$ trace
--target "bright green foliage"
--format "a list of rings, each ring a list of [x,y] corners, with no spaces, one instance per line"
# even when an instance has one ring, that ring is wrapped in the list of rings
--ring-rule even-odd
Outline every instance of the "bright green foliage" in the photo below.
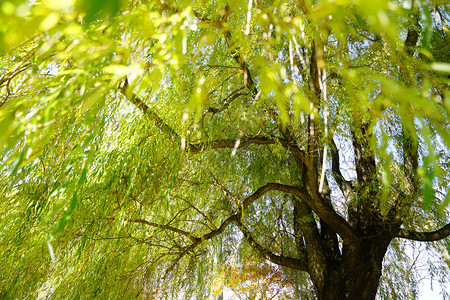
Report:
[[[406,230],[433,231],[449,222],[450,140],[450,61],[449,6],[443,1],[368,1],[250,1],[196,1],[13,1],[0,2],[0,282],[0,299],[38,298],[48,295],[53,299],[127,299],[135,297],[176,298],[183,294],[205,299],[213,294],[209,286],[221,274],[221,266],[239,256],[261,259],[232,223],[220,235],[204,236],[220,227],[226,219],[242,209],[242,201],[268,182],[301,187],[304,176],[288,146],[282,143],[290,134],[299,150],[308,152],[311,139],[308,124],[316,119],[318,171],[315,181],[331,192],[334,209],[346,219],[352,202],[367,200],[386,217],[393,209]],[[270,191],[242,211],[242,218],[259,243],[274,252],[296,257],[291,196],[281,191]],[[418,277],[401,241],[395,239],[388,253],[390,262],[398,256],[400,263],[387,263],[379,297],[393,300],[405,284],[414,284]],[[370,185],[358,182],[354,170],[352,136],[367,143],[366,150],[375,155],[377,176]],[[331,166],[333,143],[339,147],[342,173],[358,196],[345,198],[334,180]],[[441,282],[448,282],[449,240],[430,244],[430,253],[443,256],[433,271]],[[309,67],[315,43],[322,43],[324,52],[316,54],[318,68],[322,69],[320,95],[314,95]],[[405,144],[418,145],[418,166],[412,181],[403,157]],[[287,270],[285,274],[305,291],[312,285],[300,271]],[[404,45],[408,30],[419,33],[417,45]],[[415,298],[413,289],[400,297]],[[189,249],[202,235],[205,239]]]

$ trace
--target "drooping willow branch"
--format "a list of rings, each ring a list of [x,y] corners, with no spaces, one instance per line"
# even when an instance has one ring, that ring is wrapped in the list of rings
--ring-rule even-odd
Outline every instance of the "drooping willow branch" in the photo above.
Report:
[[[245,147],[252,144],[257,145],[269,145],[280,144],[295,155],[304,159],[304,153],[296,146],[281,138],[259,135],[257,136],[244,136],[239,139],[221,139],[212,141],[197,143],[191,143],[184,145],[184,149],[189,151],[192,154],[197,154],[205,150],[212,149],[223,149],[221,148],[237,149]],[[169,136],[170,139],[174,142],[182,143],[182,139],[176,131],[170,126],[141,99],[139,97],[128,91],[128,82],[125,78],[120,85],[120,91],[145,115],[154,123],[156,127],[160,129]]]
[[[308,269],[306,261],[306,257],[303,259],[294,258],[282,255],[277,255],[265,248],[256,241],[249,230],[244,226],[240,219],[236,221],[238,227],[253,248],[259,252],[264,258],[274,263],[279,265],[288,267],[299,270],[308,272]]]
[[[231,223],[236,222],[240,222],[245,209],[255,201],[261,197],[266,193],[273,190],[276,190],[288,192],[289,188],[296,188],[276,183],[268,183],[258,189],[252,194],[245,198],[242,202],[237,213],[234,214],[225,219],[218,228],[209,232],[194,240],[193,239],[193,243],[184,247],[177,258],[173,261],[169,268],[166,271],[164,278],[171,272],[176,265],[187,253],[191,252],[202,243],[222,233]],[[275,256],[269,256],[274,259],[279,259]],[[270,253],[264,252],[268,255]]]
[[[272,190],[276,190],[285,192],[298,197],[308,206],[325,222],[339,234],[343,239],[351,242],[357,240],[358,238],[357,234],[347,221],[341,216],[329,205],[320,199],[311,197],[306,191],[297,187],[291,186],[275,183],[270,183],[260,189],[270,186]]]
[[[160,224],[152,222],[142,219],[125,219],[123,220],[129,222],[134,223],[138,223],[143,224],[160,229],[161,230],[168,230],[177,233],[186,237],[190,239],[191,241],[196,242],[199,238],[186,231],[183,230],[172,226],[167,224]],[[108,220],[115,220],[118,218],[114,217],[107,217]]]
[[[224,36],[232,57],[237,63],[242,73],[245,87],[251,91],[253,98],[257,95],[258,91],[254,80],[250,72],[247,61],[244,58],[240,53],[239,49],[233,41],[232,39],[231,32],[225,25],[228,19],[230,12],[230,6],[226,5],[222,15],[218,21],[213,21],[195,11],[194,12],[195,16],[202,22],[206,22],[211,25],[215,25],[218,29],[222,30]]]
[[[231,223],[236,222],[238,226],[252,245],[257,250],[265,257],[271,261],[278,264],[302,270],[307,270],[304,260],[277,255],[271,252],[260,245],[252,238],[250,232],[241,224],[241,219],[244,212],[252,203],[270,191],[280,191],[301,197],[310,208],[314,209],[321,218],[328,219],[330,223],[335,225],[339,234],[344,238],[355,239],[356,235],[353,230],[345,220],[330,208],[317,203],[313,203],[311,198],[301,189],[296,187],[275,183],[269,183],[259,188],[243,200],[237,212],[224,220],[217,229],[208,232],[198,237],[191,233],[167,224],[159,224],[141,219],[126,219],[125,221],[144,224],[164,230],[171,231],[191,239],[191,243],[181,248],[177,257],[172,263],[166,271],[166,276],[171,272],[176,265],[185,255],[194,251],[202,243],[211,239],[224,232]],[[107,219],[116,220],[114,216]]]
[[[218,228],[209,232],[209,233],[205,234],[199,238],[196,239],[193,243],[189,245],[184,247],[178,256],[166,270],[164,277],[165,278],[175,267],[178,263],[187,253],[191,252],[197,247],[205,241],[206,241],[224,232],[228,225],[237,220],[237,216],[236,214],[231,216],[224,220]]]

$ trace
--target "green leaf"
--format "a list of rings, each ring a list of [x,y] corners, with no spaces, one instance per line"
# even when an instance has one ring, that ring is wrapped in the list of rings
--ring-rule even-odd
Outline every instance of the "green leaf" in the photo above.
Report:
[[[422,190],[423,200],[423,206],[424,210],[429,210],[434,200],[434,196],[433,181],[434,176],[430,173],[429,174],[428,172],[423,181],[423,185],[424,185]]]
[[[120,8],[120,0],[81,0],[82,7],[86,13],[85,20],[86,24],[89,24],[106,15],[109,16],[113,16],[117,14]]]
[[[434,196],[435,192],[433,187],[434,173],[433,161],[428,156],[424,158],[424,163],[423,167],[419,169],[419,175],[423,175],[423,185],[422,190],[423,202],[423,206],[424,210],[429,210],[435,198]]]
[[[63,230],[66,226],[73,212],[76,207],[78,200],[77,194],[75,192],[72,197],[72,199],[69,206],[64,212],[61,218],[60,219],[58,226],[53,232],[54,235]]]
[[[0,122],[0,150],[4,143],[9,137],[13,130],[13,124],[15,117],[15,111],[12,111],[8,112],[1,112],[0,116],[2,117],[2,118]]]
[[[119,77],[124,76],[131,72],[133,69],[128,66],[124,65],[121,65],[113,64],[103,68],[103,71],[106,73],[113,74]]]
[[[428,50],[429,48],[429,44],[431,40],[432,34],[432,19],[431,14],[428,8],[425,6],[423,9],[422,14],[422,18],[424,26],[424,29],[422,41],[422,48]]]
[[[21,165],[28,151],[29,147],[29,145],[25,145],[23,149],[13,163],[12,166],[13,169],[11,174],[15,174],[17,172]]]
[[[87,168],[84,168],[81,173],[78,183],[79,187],[80,186],[86,181],[87,173]]]

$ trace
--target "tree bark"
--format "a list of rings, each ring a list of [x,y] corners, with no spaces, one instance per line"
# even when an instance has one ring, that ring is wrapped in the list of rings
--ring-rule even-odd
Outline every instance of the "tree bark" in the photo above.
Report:
[[[332,264],[328,263],[322,273],[324,277],[318,282],[311,276],[316,292],[317,299],[322,300],[348,300],[375,299],[382,271],[382,262],[388,246],[391,240],[389,237],[382,237],[378,236],[373,238],[362,239],[353,244],[348,245],[344,244],[342,258],[339,265]],[[309,263],[310,270],[315,263]]]

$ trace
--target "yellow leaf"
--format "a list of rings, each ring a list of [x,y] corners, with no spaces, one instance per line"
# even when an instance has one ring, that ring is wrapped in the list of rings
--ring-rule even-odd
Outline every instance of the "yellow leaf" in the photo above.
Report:
[[[51,13],[40,23],[39,28],[40,30],[45,31],[49,30],[54,27],[58,23],[59,19],[59,15],[57,13],[53,12],[54,13]]]
[[[439,72],[450,73],[450,64],[448,63],[438,62],[436,62],[431,64],[431,69],[434,71]]]
[[[113,74],[118,76],[122,76],[126,75],[132,71],[132,68],[128,67],[129,66],[113,64],[103,68],[104,73]]]

